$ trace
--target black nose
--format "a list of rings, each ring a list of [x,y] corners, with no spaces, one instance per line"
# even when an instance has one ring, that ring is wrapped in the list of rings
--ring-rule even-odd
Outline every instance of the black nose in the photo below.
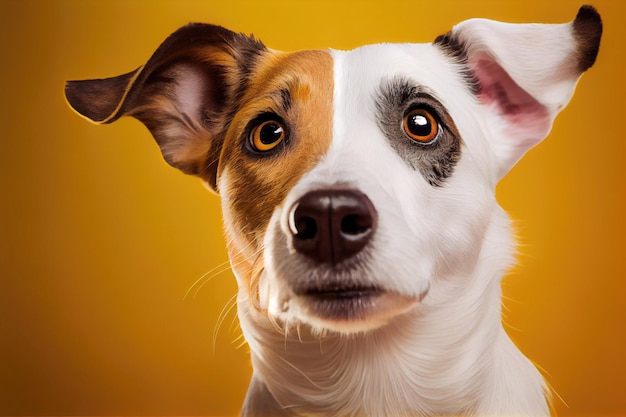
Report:
[[[361,251],[370,240],[375,230],[377,221],[377,214],[373,205],[367,196],[359,191],[350,189],[323,189],[309,192],[300,198],[293,206],[290,213],[290,228],[293,235],[293,244],[297,251],[319,262],[329,263],[335,265]]]

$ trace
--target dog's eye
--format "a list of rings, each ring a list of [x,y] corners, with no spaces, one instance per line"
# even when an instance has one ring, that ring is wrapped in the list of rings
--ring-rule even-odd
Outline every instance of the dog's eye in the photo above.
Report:
[[[254,128],[251,135],[250,141],[254,150],[261,152],[266,152],[273,149],[285,139],[285,130],[281,122],[273,120],[266,120]]]
[[[435,142],[439,135],[440,130],[438,122],[431,112],[423,108],[417,108],[408,112],[403,119],[403,129],[410,139],[421,144],[430,144]]]

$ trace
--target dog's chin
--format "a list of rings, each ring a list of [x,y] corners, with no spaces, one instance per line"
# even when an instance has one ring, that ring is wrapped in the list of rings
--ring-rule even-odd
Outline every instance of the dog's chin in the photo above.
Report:
[[[297,321],[307,323],[312,329],[324,332],[333,332],[345,334],[351,334],[367,332],[384,326],[394,319],[414,309],[422,297],[409,296],[371,286],[353,286],[351,287],[335,287],[311,289],[298,293],[292,301],[298,306],[299,316]]]

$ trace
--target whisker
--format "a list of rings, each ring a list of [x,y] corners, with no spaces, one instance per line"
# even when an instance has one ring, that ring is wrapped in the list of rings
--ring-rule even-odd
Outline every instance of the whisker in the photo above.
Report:
[[[252,286],[256,283],[263,270],[258,271],[254,271],[255,267],[262,266],[263,247],[261,247],[237,262],[228,261],[216,266],[196,280],[187,291],[183,299],[187,299],[191,293],[195,299],[199,292],[210,280],[242,264],[246,264],[248,259],[253,258],[251,269],[254,272],[251,281]],[[213,352],[215,355],[219,332],[228,316],[237,305],[237,292],[228,300],[218,315],[216,324],[212,336]],[[247,344],[237,320],[237,314],[234,314],[229,327],[228,331],[232,332],[238,329],[240,333],[233,341],[233,343],[238,343],[236,347],[238,349]],[[255,243],[249,242],[243,250],[250,248]],[[283,331],[277,323],[273,321],[273,325],[282,332]]]
[[[230,298],[222,309],[218,317],[216,326],[213,333],[213,353],[215,354],[216,347],[217,343],[217,338],[219,330],[225,319],[235,306],[236,302],[237,293]]]
[[[199,291],[210,281],[214,278],[222,274],[231,270],[232,269],[230,264],[222,264],[222,269],[216,272],[211,276],[198,285],[198,286],[193,295],[194,298],[198,295]]]
[[[301,336],[301,328],[300,323],[299,321],[296,325],[296,331],[298,339],[300,343],[304,343]]]
[[[268,315],[267,318],[268,320],[277,331],[282,334],[283,333],[285,333],[285,337],[287,337],[286,329],[283,328],[278,322],[274,316],[270,315]]]
[[[233,341],[233,343],[237,341],[238,340],[240,340],[240,343],[235,346],[235,349],[240,349],[247,345],[247,341],[246,340],[243,336],[243,334],[241,334],[238,338]]]
[[[228,260],[216,266],[204,274],[199,278],[192,284],[184,295],[183,300],[186,300],[192,290],[198,285],[200,285],[200,288],[209,281],[225,271],[224,267],[228,267],[226,270],[230,268]],[[194,297],[196,296],[198,291],[194,292]],[[219,270],[216,272],[214,271]],[[208,275],[212,274],[211,276]],[[209,276],[208,278],[205,277]]]
[[[239,333],[238,336],[233,339],[231,343],[235,345],[235,349],[239,349],[247,344],[247,342],[242,331],[238,321],[233,320],[233,324],[236,323],[236,329]]]
[[[240,324],[239,326],[238,315],[236,314],[234,314],[228,329],[229,333],[233,333],[236,331],[241,329]]]
[[[239,262],[232,264],[231,261],[226,261],[216,266],[204,274],[192,284],[185,294],[182,300],[186,300],[190,293],[195,289],[193,296],[195,298],[198,294],[201,289],[210,281],[221,274],[232,269],[232,267],[236,266],[244,262],[243,260]],[[246,248],[252,246],[252,243],[248,243]]]

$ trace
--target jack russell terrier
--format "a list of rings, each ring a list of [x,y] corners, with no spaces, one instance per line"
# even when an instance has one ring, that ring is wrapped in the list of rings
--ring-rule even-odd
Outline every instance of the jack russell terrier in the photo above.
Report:
[[[188,24],[168,37],[143,67],[118,77],[68,82],[65,96],[76,112],[97,123],[110,123],[123,116],[133,116],[145,124],[156,140],[167,162],[186,173],[196,175],[221,196],[228,252],[238,284],[238,316],[251,353],[253,374],[242,412],[247,416],[318,415],[364,416],[507,415],[541,416],[550,414],[550,393],[538,370],[514,345],[501,326],[501,277],[514,262],[515,248],[510,219],[495,201],[495,185],[529,149],[548,135],[556,115],[568,104],[580,75],[595,62],[602,31],[601,17],[592,6],[581,7],[574,21],[566,24],[511,24],[482,19],[465,20],[430,44],[373,44],[350,51],[310,50],[285,53],[270,49],[254,38],[210,24]]]

